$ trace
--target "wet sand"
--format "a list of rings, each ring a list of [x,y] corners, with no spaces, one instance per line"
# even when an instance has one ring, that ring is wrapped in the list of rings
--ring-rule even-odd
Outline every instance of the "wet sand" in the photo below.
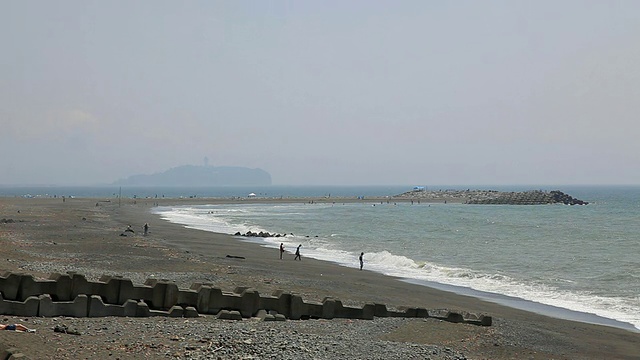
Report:
[[[495,323],[490,328],[425,320],[394,323],[379,341],[434,345],[463,353],[468,359],[604,359],[640,359],[640,334],[620,328],[559,319],[429,287],[410,283],[369,271],[363,271],[303,257],[302,261],[294,261],[292,252],[279,261],[278,250],[239,240],[232,236],[185,228],[180,225],[169,223],[150,213],[153,204],[168,205],[239,201],[226,199],[123,199],[121,203],[99,199],[42,199],[0,198],[0,218],[13,219],[12,223],[0,224],[0,270],[26,272],[38,277],[46,277],[53,272],[75,271],[95,280],[104,274],[125,276],[140,284],[147,278],[164,278],[174,281],[181,287],[189,287],[192,282],[208,282],[229,292],[237,286],[249,286],[266,295],[280,289],[299,294],[306,300],[319,301],[328,296],[338,298],[350,306],[373,302],[382,303],[393,309],[404,306],[459,310],[492,315]],[[16,345],[26,355],[36,356],[47,348],[53,349],[69,340],[49,331],[50,319],[14,319],[9,317],[4,320],[25,322],[40,328],[36,334],[16,334],[0,333],[0,344]],[[79,355],[97,359],[106,351],[88,336],[82,337],[85,349],[92,349],[92,353]],[[127,319],[122,328],[134,327],[149,320]],[[135,236],[119,236],[129,224],[136,230]],[[310,201],[306,199],[252,199],[257,202],[272,201]],[[120,358],[146,358],[138,353],[123,353]],[[149,236],[142,236],[142,227],[147,222],[150,226]],[[80,323],[108,321],[112,319],[85,319]],[[314,201],[355,201],[351,199],[315,199]],[[57,352],[57,358],[74,358],[62,352]],[[127,333],[119,335],[117,341],[126,341]],[[109,347],[110,354],[118,354],[117,348]],[[226,255],[241,256],[245,259],[230,258]],[[17,341],[28,336],[31,342]],[[287,321],[293,329],[296,322]],[[376,203],[382,199],[367,199]]]

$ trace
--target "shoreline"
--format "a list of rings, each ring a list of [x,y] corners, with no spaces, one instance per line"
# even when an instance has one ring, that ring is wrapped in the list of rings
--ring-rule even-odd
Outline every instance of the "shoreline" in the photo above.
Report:
[[[211,199],[123,199],[121,206],[113,202],[99,202],[104,199],[47,199],[0,198],[0,218],[12,217],[17,222],[0,226],[0,238],[4,245],[0,250],[0,270],[25,272],[46,278],[51,272],[75,271],[94,279],[105,274],[120,275],[138,284],[149,278],[166,278],[173,281],[180,287],[186,287],[195,282],[206,282],[227,292],[238,286],[251,286],[263,295],[279,290],[296,293],[308,300],[319,301],[328,296],[342,300],[345,305],[360,305],[373,302],[386,304],[391,308],[403,306],[458,310],[493,316],[494,324],[487,328],[420,320],[410,321],[380,320],[380,326],[391,326],[384,337],[366,340],[392,339],[394,346],[424,344],[446,347],[462,352],[469,358],[509,359],[520,353],[534,359],[561,358],[565,359],[636,358],[640,334],[626,329],[560,319],[426,286],[408,283],[402,279],[309,258],[299,262],[278,259],[277,249],[268,248],[256,243],[241,241],[233,236],[192,229],[166,221],[151,212],[153,205],[182,205],[211,203]],[[18,344],[37,353],[40,347],[47,348],[50,335],[42,328],[33,344]],[[313,332],[322,323],[287,321],[283,326],[287,329],[303,326]],[[115,319],[124,328],[134,327],[143,322],[161,320]],[[113,319],[65,319],[79,323],[104,323]],[[131,223],[138,233],[129,237],[118,236]],[[75,341],[87,341],[86,348],[99,347],[99,340],[86,337]],[[51,323],[52,319],[16,319],[37,324]],[[142,237],[141,225],[149,222],[151,234]],[[117,342],[137,336],[135,331],[130,336],[119,332]],[[4,331],[0,336],[0,345],[12,341]],[[331,358],[331,354],[316,353],[316,358]],[[227,254],[236,255],[241,254],[245,259],[226,258]],[[176,345],[168,339],[165,346]]]

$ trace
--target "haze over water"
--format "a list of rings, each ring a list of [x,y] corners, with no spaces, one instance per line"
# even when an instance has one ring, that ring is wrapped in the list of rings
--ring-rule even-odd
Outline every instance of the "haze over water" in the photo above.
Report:
[[[51,184],[62,185],[106,184],[136,174],[151,174],[189,163],[260,168],[270,172],[274,184],[296,185],[323,184],[347,185],[416,183],[477,184],[638,184],[640,88],[640,2],[583,0],[491,1],[187,1],[22,1],[3,1],[0,13],[0,42],[2,46],[0,73],[0,174],[0,184],[21,185]]]

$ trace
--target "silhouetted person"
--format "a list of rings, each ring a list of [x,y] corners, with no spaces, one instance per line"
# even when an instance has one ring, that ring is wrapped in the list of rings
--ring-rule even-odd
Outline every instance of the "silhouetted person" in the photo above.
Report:
[[[282,261],[283,255],[283,254],[285,250],[283,243],[281,243],[280,246],[279,250],[280,252],[280,258]]]
[[[148,233],[149,227],[148,223],[145,223],[143,227],[144,231],[144,232],[145,237]]]
[[[364,252],[361,252],[360,257],[359,255],[360,269],[361,271],[363,268],[363,258]]]
[[[300,248],[302,245],[300,244],[297,248],[295,254],[295,256],[294,260],[300,260],[301,262]]]

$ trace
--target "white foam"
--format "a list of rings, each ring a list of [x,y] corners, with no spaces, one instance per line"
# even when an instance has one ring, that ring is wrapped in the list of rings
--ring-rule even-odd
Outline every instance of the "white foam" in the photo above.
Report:
[[[189,228],[220,233],[227,233],[232,234],[238,232],[245,233],[250,230],[258,232],[265,230],[244,224],[232,224],[220,215],[219,210],[217,213],[212,210],[200,208],[188,207],[184,207],[168,208],[162,207],[156,209],[155,213],[159,214],[161,218],[174,223],[182,224]],[[232,209],[233,212],[244,212],[244,210],[240,210]],[[231,211],[222,211],[226,213]]]
[[[640,298],[632,299],[619,298],[599,296],[583,292],[576,292],[568,291],[540,283],[523,283],[502,274],[486,274],[477,272],[470,269],[440,266],[433,264],[425,264],[416,268],[408,258],[405,262],[408,266],[401,267],[381,265],[380,268],[385,268],[382,272],[388,275],[453,285],[491,293],[500,294],[523,299],[543,304],[599,316],[631,324],[640,331],[640,317],[638,306]],[[396,265],[404,263],[401,261],[395,261]]]

